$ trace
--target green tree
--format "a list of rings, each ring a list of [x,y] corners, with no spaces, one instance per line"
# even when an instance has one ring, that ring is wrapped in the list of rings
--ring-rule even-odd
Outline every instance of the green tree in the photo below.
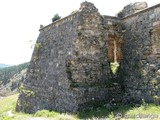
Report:
[[[52,19],[52,22],[54,22],[59,19],[62,18],[57,14],[56,13]]]

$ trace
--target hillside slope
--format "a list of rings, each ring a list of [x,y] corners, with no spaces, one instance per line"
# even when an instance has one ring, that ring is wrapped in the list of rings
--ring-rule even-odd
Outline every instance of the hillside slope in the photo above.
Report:
[[[18,66],[13,66],[1,69],[0,70],[0,96],[4,96],[15,93],[16,91],[17,93],[17,89],[23,81],[24,81],[28,65],[28,63],[23,63],[25,64],[16,65]]]
[[[9,66],[9,65],[0,63],[0,68],[10,67]]]

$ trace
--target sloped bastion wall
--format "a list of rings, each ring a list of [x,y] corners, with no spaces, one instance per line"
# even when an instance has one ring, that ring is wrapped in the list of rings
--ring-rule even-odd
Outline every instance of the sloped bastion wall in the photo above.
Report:
[[[121,90],[119,86],[113,86],[110,80],[112,75],[107,56],[107,36],[108,32],[103,26],[104,21],[102,17],[92,3],[84,2],[78,12],[40,29],[40,34],[37,41],[28,70],[26,79],[20,91],[21,92],[18,100],[16,110],[19,111],[23,111],[28,113],[32,113],[38,110],[43,109],[55,110],[63,112],[75,112],[81,109],[96,105],[98,103],[106,103],[112,100],[114,96],[118,99],[121,98],[121,94]],[[120,92],[119,97],[116,95]],[[116,22],[119,21],[115,19]]]
[[[138,103],[144,100],[147,102],[159,102],[160,90],[159,82],[160,70],[160,62],[159,58],[160,48],[159,42],[160,34],[159,30],[160,22],[159,23],[160,15],[160,4],[150,8],[145,8],[147,7],[146,3],[136,3],[125,7],[122,11],[119,17],[101,16],[94,4],[87,2],[83,2],[79,10],[75,13],[56,21],[53,23],[40,29],[40,33],[36,43],[24,83],[19,89],[20,93],[18,101],[17,100],[16,110],[31,113],[44,109],[60,111],[61,112],[76,112],[85,108],[102,105],[113,102],[125,103],[134,102]],[[116,74],[113,74],[111,70],[111,63],[119,63],[119,68]],[[129,13],[127,16],[127,11],[131,11]]]

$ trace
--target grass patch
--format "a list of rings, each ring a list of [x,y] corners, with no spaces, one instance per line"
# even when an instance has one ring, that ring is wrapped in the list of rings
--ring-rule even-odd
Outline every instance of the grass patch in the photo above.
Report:
[[[123,117],[124,120],[130,119],[134,120],[139,119],[146,117],[149,119],[159,120],[160,118],[160,104],[159,106],[153,105],[155,104],[150,104],[135,106],[128,105],[124,106],[125,105],[109,106],[111,107],[106,106],[97,108],[89,109],[88,109],[81,111],[75,115],[76,114],[65,113],[61,113],[53,111],[44,110],[38,111],[34,114],[30,114],[20,113],[15,112],[15,107],[18,96],[18,94],[14,95],[0,99],[0,120],[28,120],[32,118],[42,118],[45,120],[67,120],[92,119],[106,119],[113,120],[117,117]],[[12,111],[13,115],[12,117],[8,116],[8,111]]]
[[[36,117],[55,117],[59,115],[59,113],[51,111],[45,110],[40,110],[42,111],[38,111],[33,115]]]
[[[124,120],[131,119],[131,120],[142,119],[142,118],[147,119],[145,118],[150,119],[159,120],[160,118],[160,105],[158,106],[157,106],[153,104],[150,104],[146,106],[142,105],[135,107],[137,106],[125,105],[125,106],[123,105],[115,106],[110,109],[108,109],[105,107],[98,108],[90,110],[86,110],[82,111],[79,113],[78,114],[78,118],[85,119],[95,118],[99,119],[102,118],[107,119],[107,118],[111,120],[115,120],[115,118],[123,118]]]
[[[42,117],[46,119],[49,118],[49,120],[53,120],[51,119],[56,120],[77,120],[79,119],[75,116],[77,115],[73,115],[65,113],[61,113],[53,111],[45,110],[42,110],[38,111],[32,116],[37,117]]]
[[[15,111],[16,103],[16,102],[18,98],[18,94],[14,95],[13,95],[0,99],[0,120],[28,120],[32,118],[42,118],[44,120],[75,120],[77,119],[76,115],[73,115],[65,113],[60,113],[52,111],[44,110],[38,111],[34,114],[28,114],[19,112],[19,113]],[[11,111],[13,115],[14,116],[8,116],[8,112]]]
[[[32,116],[32,115],[21,113],[19,113],[15,112],[16,102],[18,98],[18,94],[14,94],[16,95],[10,95],[12,96],[5,97],[1,99],[0,100],[0,120],[25,120],[30,117]],[[11,111],[13,115],[14,116],[8,116],[8,112]]]
[[[119,66],[119,63],[115,62],[111,63],[110,64],[112,73],[115,74],[116,74],[117,71]]]
[[[14,95],[13,95],[0,99],[0,115],[5,112],[10,111],[8,110],[13,110],[15,107],[18,96],[18,94]]]

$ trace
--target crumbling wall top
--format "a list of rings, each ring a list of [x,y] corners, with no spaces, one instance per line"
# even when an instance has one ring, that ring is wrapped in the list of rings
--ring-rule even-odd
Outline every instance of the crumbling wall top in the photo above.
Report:
[[[98,10],[94,5],[93,3],[88,2],[84,1],[86,2],[82,2],[80,7],[79,11],[87,11],[98,12]]]
[[[134,2],[136,3],[132,3],[124,7],[122,11],[119,13],[118,12],[118,17],[122,17],[123,18],[131,15],[142,10],[146,9],[148,6],[146,2]]]

